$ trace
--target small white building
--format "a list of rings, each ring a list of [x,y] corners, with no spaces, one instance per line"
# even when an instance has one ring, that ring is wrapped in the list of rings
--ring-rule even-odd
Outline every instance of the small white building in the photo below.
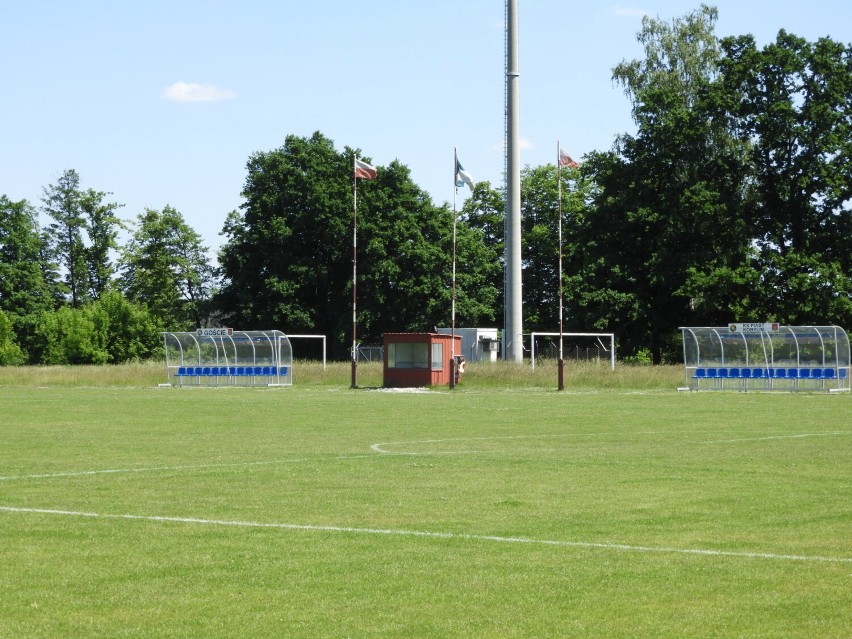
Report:
[[[462,352],[456,354],[464,356],[467,362],[476,362],[483,361],[496,362],[500,348],[500,344],[497,328],[455,328],[455,334],[461,337],[461,346]],[[437,328],[436,332],[440,334],[452,334],[452,328]]]

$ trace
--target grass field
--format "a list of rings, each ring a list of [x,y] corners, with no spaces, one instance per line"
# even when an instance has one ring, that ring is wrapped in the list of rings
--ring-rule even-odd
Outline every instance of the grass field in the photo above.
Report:
[[[157,389],[161,368],[140,367],[81,369],[0,369],[0,637],[319,637],[852,638],[852,399],[848,394],[678,393],[682,369],[602,371],[572,367],[565,393],[551,389],[552,371],[472,370],[456,391],[394,392],[379,390],[381,372],[362,366],[360,390],[348,389],[348,366],[296,368],[293,388]]]

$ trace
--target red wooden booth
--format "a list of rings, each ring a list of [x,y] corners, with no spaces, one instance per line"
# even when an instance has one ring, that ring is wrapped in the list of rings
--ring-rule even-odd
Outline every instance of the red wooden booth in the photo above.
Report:
[[[457,356],[461,355],[461,335],[429,333],[385,333],[384,338],[384,372],[383,383],[385,387],[412,387],[449,385],[451,372],[450,361],[453,353],[452,344],[455,338],[455,347],[454,352]]]

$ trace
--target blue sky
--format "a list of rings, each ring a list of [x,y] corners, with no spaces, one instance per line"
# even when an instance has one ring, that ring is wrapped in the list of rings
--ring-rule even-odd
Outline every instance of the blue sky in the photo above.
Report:
[[[337,148],[358,147],[379,166],[397,159],[411,168],[413,180],[439,203],[452,200],[453,147],[474,179],[500,184],[503,166],[504,2],[497,0],[373,0],[369,2],[266,0],[146,0],[131,3],[102,0],[0,0],[0,87],[0,194],[39,205],[43,189],[71,167],[80,173],[82,187],[114,193],[110,199],[124,204],[120,216],[132,220],[146,208],[175,207],[213,250],[225,240],[219,235],[228,212],[240,206],[246,161],[252,153],[278,148],[288,134],[307,136],[318,130],[335,141]],[[578,160],[589,151],[610,149],[616,134],[633,131],[628,100],[611,81],[611,69],[622,60],[642,57],[636,38],[644,14],[670,19],[697,9],[700,3],[671,0],[623,0],[619,3],[560,0],[519,0],[519,51],[522,164],[534,166],[555,161],[556,140]],[[845,0],[718,0],[717,36],[752,33],[761,45],[771,42],[781,28],[812,41],[823,36],[852,43],[852,4]]]

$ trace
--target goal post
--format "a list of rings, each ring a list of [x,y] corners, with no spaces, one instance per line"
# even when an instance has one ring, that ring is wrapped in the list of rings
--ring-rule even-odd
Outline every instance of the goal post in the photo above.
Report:
[[[603,351],[609,353],[611,371],[615,369],[616,356],[615,341],[614,333],[587,333],[565,332],[560,334],[563,339],[575,337],[590,338],[595,338]],[[536,337],[554,337],[558,340],[560,333],[556,332],[532,332],[530,341],[531,368],[535,370],[536,354]],[[608,341],[610,347],[606,347],[604,341]]]
[[[318,339],[322,340],[322,354],[323,370],[326,370],[327,366],[327,340],[325,335],[296,334],[288,334],[287,336],[290,340],[297,339]]]

